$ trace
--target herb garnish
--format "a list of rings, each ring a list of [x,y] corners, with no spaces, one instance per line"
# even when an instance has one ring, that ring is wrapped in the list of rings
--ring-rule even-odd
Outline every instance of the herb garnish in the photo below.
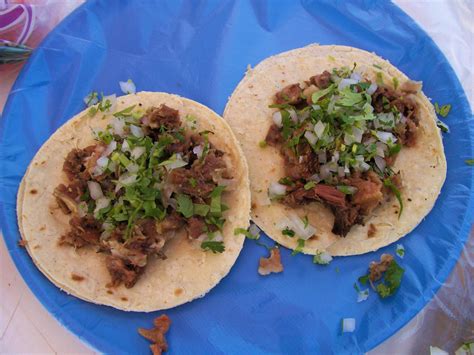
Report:
[[[394,183],[392,182],[391,178],[387,178],[383,180],[384,186],[388,187],[394,194],[396,197],[399,203],[400,209],[399,208],[398,218],[400,218],[402,214],[403,210],[403,202],[400,191],[398,189]]]
[[[211,251],[214,253],[221,253],[225,251],[225,247],[223,242],[221,241],[205,241],[201,243],[201,247],[202,249]]]
[[[388,267],[388,268],[384,275],[384,280],[376,286],[376,290],[381,298],[385,298],[394,294],[397,289],[399,288],[404,271],[396,262],[397,261],[393,260]]]
[[[474,166],[474,159],[466,159],[465,162],[467,165]]]
[[[436,101],[434,105],[435,109],[435,112],[441,116],[443,117],[447,117],[451,109],[451,104],[442,105],[441,108],[437,102]]]
[[[298,239],[297,242],[297,246],[293,251],[291,254],[293,256],[298,255],[296,254],[301,253],[305,245],[305,240],[303,239]]]
[[[248,238],[254,240],[258,240],[260,236],[259,234],[255,235],[254,235],[249,231],[247,229],[241,228],[237,228],[235,229],[234,230],[234,235],[242,234],[246,236]]]
[[[293,237],[295,236],[295,232],[288,227],[286,227],[286,228],[282,230],[282,235],[288,236],[289,237]]]

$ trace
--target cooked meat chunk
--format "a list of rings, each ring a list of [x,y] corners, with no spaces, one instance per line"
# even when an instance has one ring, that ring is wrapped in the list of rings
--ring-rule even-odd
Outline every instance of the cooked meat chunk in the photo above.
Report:
[[[377,230],[374,224],[370,223],[368,229],[367,234],[368,238],[371,238],[375,236],[377,231]]]
[[[340,236],[345,237],[350,230],[353,225],[362,223],[362,217],[359,212],[358,207],[350,206],[346,208],[342,208],[334,206],[330,206],[335,218],[333,227],[332,232],[333,233]]]
[[[345,194],[343,193],[333,186],[322,184],[317,184],[313,189],[316,195],[320,197],[323,201],[332,206],[342,208],[346,208]]]
[[[392,262],[393,260],[393,256],[389,254],[382,254],[380,260],[380,262],[371,262],[369,266],[369,280],[373,282],[379,280]]]
[[[171,171],[169,178],[171,183],[177,187],[179,192],[198,197],[205,197],[209,195],[213,190],[216,186],[213,181],[210,181],[204,178],[201,174],[196,174],[195,170],[190,170],[182,168],[178,168]]]
[[[158,222],[157,231],[160,234],[165,234],[169,232],[175,231],[179,229],[185,225],[185,221],[184,219],[180,214],[173,210],[171,213],[166,216],[164,220],[159,223]]]
[[[139,334],[154,343],[149,347],[154,355],[161,355],[163,352],[168,350],[168,345],[165,338],[165,335],[169,329],[171,322],[168,316],[163,314],[159,317],[155,318],[154,323],[154,329],[149,329],[139,328],[138,330]]]
[[[88,175],[86,166],[87,160],[92,154],[96,146],[90,146],[84,149],[74,149],[69,152],[64,162],[63,166],[63,170],[66,174],[69,180],[80,179],[87,179]]]
[[[352,203],[360,208],[362,214],[367,215],[376,207],[382,202],[383,198],[382,187],[383,189],[383,184],[379,177],[372,171],[368,171],[366,179],[362,178],[356,177],[348,179],[348,184],[356,188],[357,188],[357,192],[353,195],[352,199]]]
[[[418,81],[416,81],[408,80],[401,84],[400,89],[401,91],[409,93],[417,93],[421,91],[422,86],[422,82]]]
[[[75,216],[71,218],[69,222],[71,229],[66,235],[61,238],[60,244],[69,244],[75,247],[79,248],[86,245],[98,245],[102,231],[102,227],[100,222],[90,215],[85,215],[87,216],[81,217]]]
[[[127,264],[124,260],[118,257],[114,256],[108,255],[105,260],[107,269],[110,275],[112,280],[110,286],[112,287],[116,287],[123,283],[126,288],[130,288],[134,286],[139,276],[143,270],[142,268]]]
[[[317,172],[319,168],[318,163],[317,157],[309,145],[305,144],[301,144],[298,148],[299,155],[297,156],[292,148],[285,146],[281,147],[281,154],[283,155],[284,161],[285,174],[295,180],[302,179],[307,179]]]
[[[279,128],[276,124],[272,124],[270,127],[265,139],[266,143],[271,146],[275,146],[275,147],[283,143],[283,138]]]
[[[281,262],[280,250],[276,246],[270,250],[270,256],[267,258],[261,257],[259,263],[258,273],[263,276],[268,275],[271,273],[279,273],[283,271],[283,266]]]
[[[325,71],[321,74],[313,76],[310,78],[310,82],[315,85],[319,88],[322,89],[326,89],[331,83],[331,73],[327,71]]]
[[[145,115],[142,119],[142,123],[148,126],[152,129],[159,129],[160,127],[164,127],[169,130],[177,129],[181,126],[181,121],[179,115],[179,111],[162,104],[160,107],[154,107],[148,110]]]
[[[187,229],[188,231],[189,237],[193,239],[197,238],[201,235],[206,232],[206,225],[203,219],[201,218],[195,217],[191,217],[188,221],[188,225]]]
[[[279,92],[275,95],[274,102],[276,104],[290,104],[294,105],[299,103],[303,101],[302,94],[302,90],[299,84],[292,84],[285,87]]]

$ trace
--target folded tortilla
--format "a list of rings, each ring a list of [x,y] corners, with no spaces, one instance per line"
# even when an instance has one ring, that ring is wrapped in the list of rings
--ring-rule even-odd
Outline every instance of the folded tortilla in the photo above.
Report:
[[[45,276],[63,291],[90,302],[107,305],[127,311],[152,311],[170,308],[203,296],[227,275],[241,251],[245,236],[234,236],[234,228],[248,228],[250,209],[250,195],[247,165],[242,151],[228,124],[218,115],[206,107],[194,101],[165,93],[142,92],[117,98],[116,112],[139,103],[142,109],[163,104],[178,110],[182,118],[189,114],[196,117],[198,130],[209,130],[215,133],[208,138],[217,149],[224,151],[230,162],[229,168],[235,180],[235,187],[223,195],[223,201],[230,209],[223,214],[227,219],[222,232],[226,249],[221,255],[203,251],[198,243],[189,241],[184,230],[165,245],[166,261],[151,257],[143,274],[134,287],[127,289],[122,285],[116,288],[107,288],[110,278],[104,262],[105,255],[87,247],[76,250],[72,247],[58,245],[59,238],[69,230],[69,217],[60,211],[53,195],[55,187],[67,181],[62,169],[66,155],[74,148],[84,148],[94,142],[92,128],[104,129],[113,115],[101,119],[102,115],[89,116],[87,110],[81,112],[58,129],[44,144],[33,159],[20,185],[17,201],[18,225],[27,250],[36,265]]]
[[[354,225],[346,237],[335,236],[331,231],[335,217],[328,208],[317,202],[297,208],[291,208],[277,202],[270,202],[267,193],[270,183],[278,181],[284,175],[283,160],[278,150],[272,147],[259,148],[259,142],[264,141],[272,121],[272,114],[276,110],[268,107],[273,103],[273,96],[287,85],[307,81],[311,76],[345,66],[352,68],[357,62],[357,71],[372,82],[376,81],[376,72],[382,72],[384,81],[387,86],[392,86],[392,81],[395,77],[400,84],[408,80],[407,76],[387,61],[372,53],[352,47],[311,45],[306,47],[285,52],[264,60],[253,69],[249,69],[229,100],[224,113],[224,119],[230,124],[242,146],[249,165],[252,199],[252,218],[267,235],[283,246],[293,249],[297,248],[297,238],[292,238],[282,235],[280,221],[292,215],[302,218],[307,215],[310,224],[316,228],[315,236],[307,241],[302,251],[308,254],[314,254],[325,251],[332,255],[339,256],[360,254],[376,250],[396,241],[414,229],[431,210],[439,194],[446,176],[446,163],[440,130],[436,124],[436,114],[431,103],[423,93],[417,93],[417,99],[420,110],[420,123],[416,146],[410,148],[404,147],[398,155],[393,170],[401,172],[403,185],[402,194],[404,209],[400,219],[397,212],[399,208],[398,203],[394,197],[382,203],[366,220],[364,225]],[[375,235],[368,233],[368,228],[371,223],[376,229]]]

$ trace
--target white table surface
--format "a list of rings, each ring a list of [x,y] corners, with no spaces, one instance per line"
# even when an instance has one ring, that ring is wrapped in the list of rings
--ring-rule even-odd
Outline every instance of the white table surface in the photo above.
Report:
[[[67,354],[93,354],[96,353],[75,336],[60,325],[44,308],[34,296],[23,280],[12,262],[2,237],[0,240],[0,354],[17,354],[21,353],[36,354],[49,354],[54,353]],[[431,36],[449,59],[462,83],[473,108],[474,102],[474,81],[473,77],[474,59],[473,49],[474,45],[474,0],[397,0],[396,3],[422,26]],[[419,330],[420,317],[427,312],[434,312],[431,304],[396,334],[371,352],[375,354],[400,353],[419,353],[415,346],[409,346],[418,340],[412,336],[414,329]],[[470,254],[472,255],[473,237],[471,232]],[[472,277],[472,267],[468,271],[468,276]],[[473,306],[471,301],[468,309],[472,310]],[[426,331],[430,333],[429,325],[423,325],[428,327]],[[426,347],[425,354],[430,351]],[[3,102],[3,97],[0,106]]]

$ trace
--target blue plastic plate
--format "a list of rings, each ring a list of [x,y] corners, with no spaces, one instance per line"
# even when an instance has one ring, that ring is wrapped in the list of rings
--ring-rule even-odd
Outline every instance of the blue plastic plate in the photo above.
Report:
[[[388,1],[177,1],[88,1],[58,26],[36,50],[20,75],[9,97],[0,128],[0,219],[5,240],[14,261],[28,285],[48,310],[71,331],[100,351],[108,353],[149,353],[148,342],[137,334],[137,327],[149,327],[157,314],[128,313],[83,302],[60,291],[37,270],[25,251],[16,245],[20,237],[16,221],[15,199],[20,181],[30,161],[43,142],[63,123],[83,108],[82,98],[93,90],[119,93],[118,81],[133,78],[139,90],[162,91],[180,94],[200,102],[222,114],[227,100],[249,64],[253,66],[268,56],[312,43],[349,45],[372,51],[388,59],[413,79],[424,81],[424,92],[436,102],[453,104],[447,121],[452,131],[444,137],[448,168],[447,180],[433,211],[413,232],[402,240],[406,250],[405,259],[399,260],[406,271],[401,287],[393,297],[381,300],[373,292],[366,302],[357,303],[353,283],[365,272],[370,261],[378,259],[382,252],[394,252],[395,244],[362,256],[337,258],[327,267],[313,265],[310,256],[291,256],[287,250],[283,250],[284,273],[264,277],[257,275],[258,258],[268,252],[249,240],[229,275],[205,297],[166,312],[174,322],[168,336],[171,353],[319,353],[364,352],[374,347],[401,328],[430,300],[449,274],[461,252],[473,217],[473,168],[465,165],[464,160],[474,157],[472,115],[460,84],[446,59],[430,38],[405,14]],[[356,318],[356,332],[341,334],[341,318]]]

